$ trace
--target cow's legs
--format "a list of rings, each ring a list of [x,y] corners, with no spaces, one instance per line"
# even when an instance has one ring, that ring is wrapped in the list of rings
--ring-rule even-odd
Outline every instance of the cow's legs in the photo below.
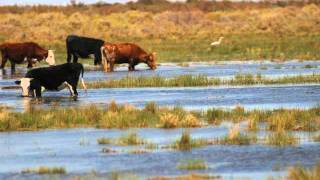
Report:
[[[129,62],[129,71],[134,71],[135,70],[135,66],[136,64],[134,60],[135,59],[130,59]]]
[[[40,86],[33,90],[35,92],[33,92],[35,97],[37,98],[41,98],[42,94],[41,96],[42,90],[41,86]]]
[[[65,82],[65,85],[68,87],[72,97],[76,97],[78,96],[77,87],[78,79],[74,80],[71,80],[70,82],[70,80]]]
[[[11,66],[11,72],[14,73],[15,71],[15,62],[11,61],[10,60]]]
[[[95,56],[94,59],[94,65],[98,65],[101,64],[101,52],[99,51],[95,53],[94,56]]]
[[[27,68],[32,68],[32,59],[31,58],[27,58],[28,65]]]
[[[69,90],[70,94],[70,96],[74,97],[75,95],[72,85],[69,84],[71,83],[65,82],[63,84],[58,87],[58,89],[59,91],[65,88],[66,86]]]
[[[132,59],[133,58],[129,59],[129,68],[128,66],[129,71],[134,71],[135,69],[134,65],[135,67],[134,60]]]
[[[75,54],[73,54],[73,63],[77,63],[78,61],[78,56]]]
[[[114,62],[116,62],[111,60],[109,63],[109,68],[110,72],[113,72],[114,70]]]
[[[7,59],[3,53],[2,56],[2,60],[1,64],[0,69],[4,69],[5,65],[7,61]]]
[[[71,61],[72,55],[68,47],[67,50],[67,63],[70,63]]]

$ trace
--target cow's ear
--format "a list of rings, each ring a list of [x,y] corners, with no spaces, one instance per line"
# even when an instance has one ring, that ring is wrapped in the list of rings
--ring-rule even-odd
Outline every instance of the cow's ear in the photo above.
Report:
[[[15,84],[20,85],[21,84],[21,80],[17,80],[16,79]]]

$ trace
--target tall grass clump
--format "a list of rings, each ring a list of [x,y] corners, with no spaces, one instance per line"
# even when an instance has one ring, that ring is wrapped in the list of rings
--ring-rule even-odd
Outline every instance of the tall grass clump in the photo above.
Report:
[[[277,131],[279,132],[273,132],[268,135],[266,139],[266,144],[274,146],[283,146],[294,145],[298,143],[299,141],[300,140],[293,135],[287,132],[281,131]]]
[[[250,112],[249,112],[247,117],[248,121],[247,130],[251,131],[255,131],[259,130],[259,124],[262,122],[266,122],[266,120],[270,115],[273,112],[269,111],[262,110],[256,109],[258,110],[254,110]]]
[[[185,132],[184,130],[181,136],[176,142],[171,145],[171,147],[178,150],[187,151],[192,149],[193,148],[198,148],[209,144],[209,141],[205,139],[193,139],[191,136],[190,132],[187,129]]]
[[[101,145],[107,144],[111,144],[112,140],[113,139],[103,137],[98,139],[97,138],[97,143]]]
[[[188,159],[190,160],[185,160],[177,164],[177,168],[183,170],[196,170],[207,169],[208,167],[207,163],[203,160],[199,159]]]
[[[215,141],[216,144],[229,145],[249,145],[256,142],[257,140],[258,139],[254,136],[253,135],[249,136],[248,134],[240,133],[240,128],[238,123],[231,128],[230,127],[228,135],[225,136],[220,138],[217,138]]]
[[[153,102],[149,102],[145,105],[144,110],[148,112],[150,112],[154,114],[158,112],[159,108],[157,104],[156,103],[152,101]]]
[[[235,122],[239,122],[240,121],[245,120],[248,114],[245,110],[241,105],[236,105],[235,108],[231,109],[232,110],[227,110],[220,108],[210,108],[206,111],[204,117],[205,115],[206,120],[211,124],[220,124],[222,120],[227,120]]]
[[[104,137],[97,139],[98,144],[101,145],[111,144],[113,145],[124,146],[141,145],[146,145],[147,148],[151,149],[156,148],[156,144],[149,142],[141,137],[135,132],[129,132],[117,138],[106,138]]]
[[[67,173],[65,168],[63,167],[51,167],[41,166],[37,168],[29,168],[22,170],[22,173],[27,173],[44,174],[65,174]]]
[[[199,118],[189,112],[186,112],[182,107],[176,106],[170,111],[166,111],[168,112],[161,113],[160,118],[160,122],[157,127],[166,128],[187,127],[199,127],[201,124]]]
[[[317,163],[314,167],[310,168],[305,168],[301,166],[297,166],[289,168],[288,173],[288,179],[291,180],[318,180],[320,176],[320,163]]]
[[[146,144],[147,142],[140,137],[139,138],[138,134],[134,132],[131,132],[122,136],[117,140],[117,144],[120,145],[137,145]]]
[[[294,109],[290,110],[283,110],[285,109],[275,110],[267,119],[268,125],[268,129],[272,131],[296,130],[315,131],[313,130],[319,129],[319,118],[320,114],[319,107],[317,107],[307,110]]]

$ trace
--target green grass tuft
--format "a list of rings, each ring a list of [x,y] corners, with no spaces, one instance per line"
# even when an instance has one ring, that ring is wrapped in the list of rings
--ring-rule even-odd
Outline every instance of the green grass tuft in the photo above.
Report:
[[[281,146],[296,145],[299,141],[299,139],[289,133],[285,132],[274,132],[270,134],[269,134],[266,139],[266,144],[274,146]]]
[[[65,174],[67,173],[64,167],[51,167],[41,166],[37,168],[31,168],[31,169],[29,168],[22,170],[22,173],[27,173],[44,174]]]
[[[305,168],[301,166],[297,166],[289,168],[288,173],[288,179],[291,180],[318,180],[320,176],[320,163],[318,163],[312,168]]]
[[[203,160],[197,159],[188,159],[190,160],[185,160],[177,164],[177,168],[183,170],[196,170],[207,169],[208,167],[207,163]]]
[[[104,138],[101,138],[97,139],[98,144],[103,145],[107,144],[111,144],[112,140],[113,139],[102,137]]]
[[[210,144],[208,140],[204,139],[193,139],[191,136],[189,131],[183,131],[182,135],[181,135],[180,139],[179,139],[171,145],[171,148],[179,150],[186,151],[190,150],[194,148],[197,148],[208,145]]]

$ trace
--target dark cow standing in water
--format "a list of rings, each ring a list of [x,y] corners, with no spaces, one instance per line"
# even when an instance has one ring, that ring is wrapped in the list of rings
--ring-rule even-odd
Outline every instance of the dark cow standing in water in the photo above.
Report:
[[[94,65],[102,64],[101,63],[101,52],[100,50],[104,43],[104,41],[103,40],[86,37],[77,36],[73,35],[69,35],[66,39],[67,57],[67,63],[71,62],[72,55],[73,57],[73,62],[77,62],[78,61],[78,57],[83,58],[89,58],[90,55],[94,55]]]
[[[156,60],[155,53],[150,53],[150,54],[143,50],[142,48],[135,44],[131,43],[125,43],[117,44],[105,43],[105,45],[101,48],[102,60],[104,67],[106,71],[113,71],[114,69],[114,64],[118,64],[127,63],[129,64],[128,70],[131,71],[135,70],[135,66],[140,63],[145,63],[151,68],[149,69],[155,70],[157,65],[156,64]]]
[[[22,43],[4,43],[0,45],[0,49],[2,56],[2,61],[0,69],[4,68],[8,58],[11,64],[11,70],[14,71],[15,69],[15,64],[21,64],[26,61],[28,64],[27,68],[32,68],[33,60],[35,59],[38,61],[45,59],[48,64],[50,65],[54,65],[55,61],[54,57],[53,50],[47,50],[41,47],[36,43],[32,42],[26,42]]]
[[[78,94],[77,89],[77,85],[79,80],[80,74],[82,74],[81,78],[82,86],[86,89],[83,79],[83,74],[84,70],[82,64],[78,63],[66,63],[64,64],[47,67],[33,69],[28,71],[25,77],[15,82],[17,84],[21,86],[22,90],[22,96],[28,96],[32,95],[35,97],[41,97],[41,92],[45,90],[52,91],[59,91],[67,87],[70,92],[72,97],[77,97]]]

